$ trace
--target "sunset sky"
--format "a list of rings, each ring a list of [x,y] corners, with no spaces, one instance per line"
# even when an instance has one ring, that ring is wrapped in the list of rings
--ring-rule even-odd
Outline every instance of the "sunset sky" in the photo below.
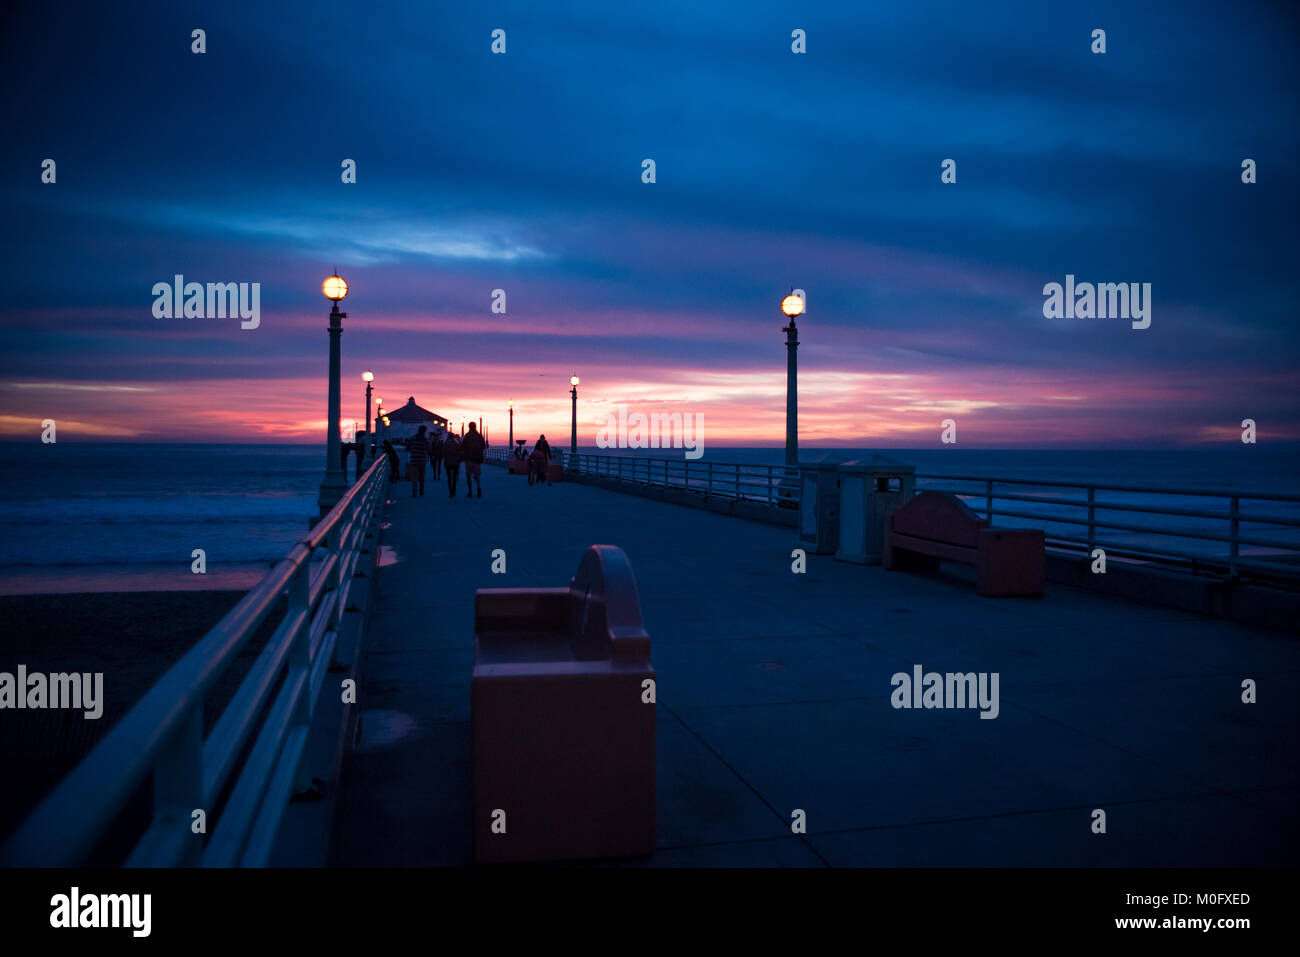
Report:
[[[580,374],[580,444],[594,444],[596,415],[609,407],[703,415],[708,446],[781,444],[784,433],[785,350],[779,301],[794,286],[808,291],[808,315],[800,321],[801,440],[822,445],[937,447],[943,418],[955,418],[961,443],[976,447],[1158,447],[1239,441],[1241,419],[1257,420],[1260,442],[1300,440],[1300,338],[1297,334],[1297,14],[1287,4],[823,4],[801,3],[287,3],[248,5],[141,3],[123,9],[57,2],[6,15],[3,172],[5,292],[0,305],[0,437],[37,440],[42,418],[56,419],[60,440],[319,441],[325,429],[328,306],[319,285],[335,265],[351,284],[343,335],[344,419],[362,417],[366,368],[389,408],[411,397],[455,422],[481,416],[504,441],[509,398],[520,437],[546,432],[568,443],[568,375]],[[1042,286],[1070,275],[1087,282],[1152,283],[1152,327],[1139,331],[1122,319],[1044,319]],[[178,274],[197,282],[261,282],[261,326],[245,331],[236,319],[154,318],[152,286]],[[492,29],[506,30],[507,54],[490,53]],[[1092,29],[1106,29],[1107,53],[1090,53]],[[1242,159],[1257,161],[1258,183],[1241,183]],[[957,160],[957,183],[940,183],[943,159]],[[207,53],[191,53],[192,29],[206,29]],[[790,52],[794,28],[807,31],[807,54]],[[57,183],[40,182],[45,158],[57,161]],[[657,183],[640,181],[644,158],[655,159]],[[357,183],[339,180],[346,158],[357,161]],[[507,314],[489,309],[496,288],[507,292]]]

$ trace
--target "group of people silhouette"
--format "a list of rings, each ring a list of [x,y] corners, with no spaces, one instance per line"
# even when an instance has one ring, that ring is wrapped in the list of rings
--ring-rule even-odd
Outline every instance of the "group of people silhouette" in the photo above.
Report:
[[[406,477],[411,484],[412,497],[423,496],[425,492],[425,466],[431,466],[433,480],[437,481],[440,472],[445,472],[450,497],[456,497],[461,465],[465,465],[466,497],[482,497],[481,472],[487,443],[471,421],[463,438],[443,428],[430,436],[426,426],[421,425],[416,435],[406,440],[405,446],[409,454]],[[388,456],[392,481],[398,481],[400,464],[397,451],[389,439],[384,441],[384,452]]]
[[[430,465],[433,480],[437,482],[440,472],[445,472],[450,497],[456,497],[461,465],[465,465],[466,497],[482,497],[481,471],[488,443],[479,432],[475,423],[471,421],[463,438],[444,428],[430,434],[426,426],[421,425],[416,435],[406,440],[405,447],[409,454],[405,477],[411,484],[412,497],[424,496],[425,492],[425,467]],[[543,433],[528,458],[528,485],[551,484],[548,477],[551,449]],[[391,482],[399,480],[400,464],[398,452],[389,439],[383,442],[384,455],[388,456]],[[518,456],[523,457],[524,445],[520,445]]]

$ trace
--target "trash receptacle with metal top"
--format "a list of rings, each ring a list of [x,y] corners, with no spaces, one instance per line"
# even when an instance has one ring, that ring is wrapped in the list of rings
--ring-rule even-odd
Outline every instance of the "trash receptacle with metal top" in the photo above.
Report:
[[[813,554],[831,554],[837,549],[839,530],[839,502],[840,494],[837,469],[842,457],[826,456],[820,460],[799,463],[799,490],[798,543]]]
[[[839,534],[835,559],[863,564],[880,564],[883,556],[884,525],[889,512],[911,500],[915,491],[915,467],[887,456],[874,454],[838,465],[839,491]]]

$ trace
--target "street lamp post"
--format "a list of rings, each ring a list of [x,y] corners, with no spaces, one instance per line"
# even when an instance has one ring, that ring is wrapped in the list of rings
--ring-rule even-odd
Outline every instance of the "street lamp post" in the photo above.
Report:
[[[785,465],[789,467],[798,466],[797,387],[797,348],[799,344],[797,338],[796,317],[804,312],[805,305],[803,299],[792,291],[781,303],[782,312],[789,318],[789,325],[782,330],[786,333],[787,361],[787,408]]]
[[[577,433],[576,416],[577,386],[581,380],[575,373],[570,379],[571,387],[572,414],[571,421],[571,453],[576,456],[577,452]]]
[[[327,417],[327,458],[325,475],[320,487],[318,499],[320,517],[324,517],[343,496],[347,492],[348,484],[341,467],[340,409],[341,403],[340,343],[342,331],[341,320],[348,315],[340,311],[338,304],[348,293],[348,285],[339,275],[331,275],[321,285],[325,296],[333,302],[328,330],[330,335],[328,408]]]
[[[362,374],[363,381],[366,381],[366,412],[365,421],[369,432],[368,439],[370,444],[371,460],[375,455],[374,432],[371,428],[371,398],[374,375],[372,371],[367,371]]]
[[[513,432],[513,401],[512,399],[508,401],[509,417],[509,441],[507,449],[513,449],[514,445]]]

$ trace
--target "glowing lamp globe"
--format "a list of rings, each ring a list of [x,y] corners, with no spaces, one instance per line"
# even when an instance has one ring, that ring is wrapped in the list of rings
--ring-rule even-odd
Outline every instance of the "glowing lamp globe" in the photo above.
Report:
[[[793,318],[804,313],[804,303],[801,297],[792,293],[783,299],[781,306],[783,313],[788,317]]]
[[[579,376],[573,375],[570,380],[571,385],[574,386],[578,385],[580,381]]]
[[[372,371],[367,371],[362,374],[363,381],[370,382],[374,381],[374,375]]]
[[[326,297],[336,302],[345,298],[348,293],[348,284],[343,278],[337,275],[334,275],[327,278],[322,285],[323,292]]]

